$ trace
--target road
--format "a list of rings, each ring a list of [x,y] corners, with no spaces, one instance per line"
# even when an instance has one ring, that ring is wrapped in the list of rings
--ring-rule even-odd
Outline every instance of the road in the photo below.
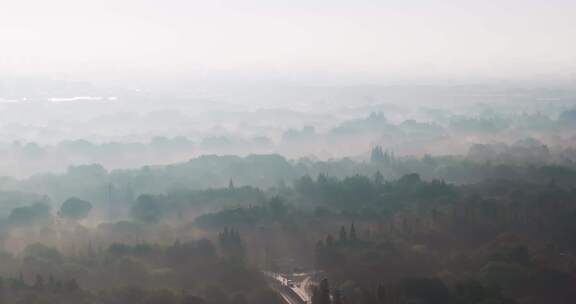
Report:
[[[287,304],[302,304],[302,302],[289,296],[284,292],[281,290],[276,289],[276,290],[282,297]]]
[[[307,286],[312,283],[312,273],[302,273],[286,275],[287,274],[279,274],[268,272],[264,272],[271,281],[271,287],[275,289],[283,298],[288,304],[299,304],[310,303],[310,297]]]

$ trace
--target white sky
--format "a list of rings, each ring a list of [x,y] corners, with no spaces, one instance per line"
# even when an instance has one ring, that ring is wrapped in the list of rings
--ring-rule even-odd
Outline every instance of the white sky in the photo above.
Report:
[[[271,0],[200,0],[0,0],[0,74],[13,73],[84,75],[92,76],[157,74],[194,73],[201,71],[221,71],[325,75],[351,73],[405,77],[437,76],[520,77],[542,74],[569,75],[576,72],[576,0]]]

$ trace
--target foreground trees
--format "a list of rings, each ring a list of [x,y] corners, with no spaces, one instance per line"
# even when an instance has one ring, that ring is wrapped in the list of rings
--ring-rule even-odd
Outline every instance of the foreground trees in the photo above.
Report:
[[[396,180],[385,181],[382,175],[354,175],[341,179],[321,174],[314,178],[305,176],[295,181],[294,188],[286,185],[264,191],[255,188],[232,185],[224,188],[194,191],[176,191],[160,195],[140,194],[126,211],[124,220],[89,228],[75,223],[90,213],[90,202],[69,198],[60,209],[59,216],[72,220],[69,227],[54,218],[49,205],[40,203],[13,209],[6,221],[0,223],[8,248],[25,248],[14,255],[0,253],[0,271],[16,276],[21,271],[27,286],[26,293],[47,293],[50,275],[65,281],[76,280],[81,295],[103,303],[141,303],[174,302],[239,304],[282,301],[269,287],[255,266],[274,271],[300,273],[318,269],[327,280],[318,282],[314,295],[314,303],[376,304],[433,303],[461,304],[510,303],[534,303],[576,301],[574,289],[576,260],[575,223],[576,216],[575,189],[565,185],[571,174],[548,167],[543,174],[554,174],[560,177],[542,182],[489,180],[479,184],[455,185],[439,180],[428,180],[412,172]],[[42,243],[28,246],[22,240],[38,241]],[[95,290],[105,290],[105,295],[95,294]],[[196,213],[198,205],[204,212]]]

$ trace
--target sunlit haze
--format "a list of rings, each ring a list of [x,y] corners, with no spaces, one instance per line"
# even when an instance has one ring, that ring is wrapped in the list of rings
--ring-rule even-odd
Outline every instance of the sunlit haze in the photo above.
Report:
[[[576,2],[567,0],[504,0],[500,1],[438,0],[280,1],[248,0],[244,1],[116,0],[61,0],[43,1],[24,0],[4,2],[0,13],[1,75],[27,75],[34,74],[104,80],[118,79],[123,80],[176,78],[207,79],[253,78],[258,79],[335,81],[345,79],[357,84],[362,81],[377,82],[442,78],[528,79],[541,76],[568,77],[576,71],[576,43],[572,37],[576,36]]]
[[[0,0],[0,304],[576,304],[576,0]]]

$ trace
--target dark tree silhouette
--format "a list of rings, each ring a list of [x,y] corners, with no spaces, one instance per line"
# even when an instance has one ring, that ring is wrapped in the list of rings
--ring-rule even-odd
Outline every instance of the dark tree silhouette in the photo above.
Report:
[[[163,210],[160,204],[154,196],[150,195],[142,195],[138,197],[135,205],[133,206],[131,211],[133,218],[139,221],[149,223],[155,223],[159,221],[163,214]]]
[[[350,241],[352,242],[356,242],[358,240],[356,231],[354,223],[352,223],[350,229]]]
[[[75,197],[71,197],[64,201],[58,213],[61,217],[74,220],[80,220],[88,216],[92,208],[92,204],[89,202]]]

